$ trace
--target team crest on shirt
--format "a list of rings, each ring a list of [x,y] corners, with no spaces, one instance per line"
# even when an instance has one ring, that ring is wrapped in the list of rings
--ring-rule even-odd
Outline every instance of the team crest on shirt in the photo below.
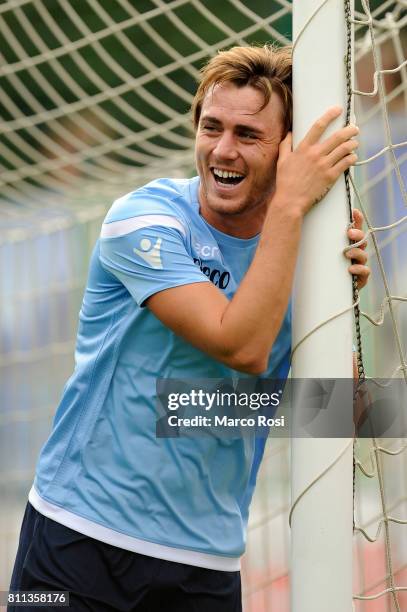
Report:
[[[163,269],[161,258],[161,249],[162,239],[158,238],[154,245],[152,244],[151,240],[147,238],[143,238],[140,242],[140,248],[134,248],[133,251],[149,265],[155,269]]]

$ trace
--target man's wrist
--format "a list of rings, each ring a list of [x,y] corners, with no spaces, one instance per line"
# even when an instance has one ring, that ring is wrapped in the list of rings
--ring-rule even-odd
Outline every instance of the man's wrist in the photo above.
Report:
[[[293,221],[297,220],[301,222],[305,214],[306,206],[305,206],[299,202],[293,202],[287,195],[276,192],[273,197],[271,201],[270,207],[273,211],[272,215],[276,212],[280,212],[284,216],[288,218]]]

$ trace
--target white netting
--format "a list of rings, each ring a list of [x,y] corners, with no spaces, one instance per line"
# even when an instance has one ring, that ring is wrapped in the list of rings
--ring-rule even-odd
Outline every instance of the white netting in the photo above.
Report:
[[[5,493],[0,514],[0,587],[7,587],[22,512],[40,445],[46,436],[61,388],[72,367],[74,338],[89,252],[98,234],[101,220],[112,199],[152,178],[163,175],[182,176],[193,173],[192,136],[188,112],[201,63],[217,49],[234,44],[275,40],[285,45],[291,38],[291,2],[284,0],[215,0],[10,0],[0,4],[0,116],[1,167],[0,200],[0,484]],[[369,376],[388,376],[404,362],[406,353],[407,305],[400,299],[407,296],[405,203],[406,147],[406,136],[407,88],[406,44],[407,1],[388,0],[372,3],[357,3],[357,20],[370,22],[374,35],[374,47],[367,22],[355,24],[357,89],[366,92],[377,89],[377,96],[357,96],[357,121],[361,129],[362,159],[381,153],[371,163],[360,165],[356,182],[372,228],[396,224],[392,229],[373,232],[383,259],[387,290],[372,246],[373,277],[368,293],[363,296],[363,310],[376,320],[383,311],[383,325],[373,328],[367,320],[364,329],[365,358]],[[373,448],[373,454],[383,458],[385,506],[377,482],[377,466],[370,461],[372,443],[362,442],[357,455],[365,471],[375,473],[370,480],[357,468],[357,525],[374,536],[381,520],[386,519],[376,543],[367,543],[359,531],[355,538],[355,593],[365,597],[389,588],[389,566],[393,577],[393,588],[407,585],[407,527],[388,518],[407,518],[406,447],[396,441],[380,441],[379,446],[402,451],[395,456]],[[253,506],[244,575],[247,612],[289,611],[288,576],[289,450],[284,441],[273,441],[266,453]],[[407,604],[403,591],[371,601],[355,600],[356,610],[370,612],[403,609]],[[390,135],[382,112],[388,108]],[[373,65],[373,47],[380,64]]]
[[[20,209],[52,207],[57,193],[69,191],[69,201],[79,199],[79,206],[83,205],[83,196],[108,199],[163,172],[173,175],[184,175],[193,169],[192,155],[193,137],[188,113],[199,69],[205,59],[220,48],[235,44],[276,39],[285,43],[290,32],[289,16],[291,5],[287,0],[254,3],[253,8],[241,1],[203,2],[199,0],[147,1],[112,0],[108,3],[97,0],[64,1],[28,0],[24,2],[9,1],[0,6],[0,46],[3,64],[0,70],[0,80],[3,89],[0,108],[4,121],[0,130],[0,138],[3,145],[1,187],[4,211],[14,218]]]
[[[407,382],[407,197],[406,191],[407,129],[407,2],[383,2],[377,11],[371,10],[368,1],[362,0],[360,13],[356,15],[355,26],[357,39],[356,56],[358,69],[355,96],[357,119],[362,131],[363,157],[356,175],[355,202],[364,212],[369,234],[369,248],[372,258],[372,282],[363,305],[364,314],[363,334],[368,374],[375,377],[402,377]],[[407,532],[406,445],[404,439],[360,440],[356,448],[355,557],[355,611],[402,611],[407,605]]]

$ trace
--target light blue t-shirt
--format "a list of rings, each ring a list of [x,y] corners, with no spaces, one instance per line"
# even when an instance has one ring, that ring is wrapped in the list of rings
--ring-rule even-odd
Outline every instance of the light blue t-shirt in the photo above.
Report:
[[[259,237],[244,240],[221,233],[208,225],[199,213],[198,192],[199,178],[187,180],[159,179],[116,201],[107,216],[92,256],[88,281],[80,314],[74,372],[67,383],[54,420],[53,430],[40,455],[35,481],[29,499],[39,512],[79,532],[122,548],[161,558],[214,569],[235,570],[244,551],[248,510],[265,441],[247,436],[240,439],[200,438],[156,438],[156,378],[228,378],[242,376],[191,345],[162,324],[145,305],[148,297],[164,289],[193,283],[212,282],[231,300],[252,260]],[[287,376],[290,350],[290,320],[288,312],[271,353],[267,376],[281,379]]]

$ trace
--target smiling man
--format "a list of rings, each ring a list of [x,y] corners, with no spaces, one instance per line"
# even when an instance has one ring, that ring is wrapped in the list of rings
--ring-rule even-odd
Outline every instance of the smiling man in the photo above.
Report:
[[[342,112],[337,108],[329,109],[313,126],[294,152],[291,146],[291,54],[288,48],[278,50],[268,47],[237,47],[217,55],[204,69],[193,107],[198,177],[184,180],[159,179],[116,201],[106,217],[91,262],[89,278],[80,315],[75,370],[65,387],[51,434],[42,451],[25,516],[11,588],[20,590],[69,591],[73,609],[94,611],[239,612],[241,608],[239,560],[244,550],[248,512],[264,445],[256,436],[226,441],[213,436],[202,438],[156,438],[156,378],[232,378],[239,372],[282,379],[289,373],[290,325],[289,301],[304,215],[355,161],[357,127],[347,126],[326,137],[325,130]],[[360,287],[366,283],[369,271],[364,250],[355,248],[348,254],[354,261],[348,269],[358,275]],[[355,214],[355,228],[348,232],[353,241],[362,238],[360,215]]]
[[[278,158],[279,146],[284,134],[284,126],[282,120],[283,106],[278,94],[273,92],[266,107],[262,109],[263,101],[263,92],[251,87],[244,88],[241,92],[232,82],[215,85],[206,96],[198,125],[198,132],[196,140],[196,161],[200,179],[199,196],[202,216],[209,222],[224,231],[232,229],[234,234],[250,237],[259,231],[275,186],[276,163]],[[231,216],[238,217],[233,228],[228,228],[227,221]],[[243,229],[243,220],[250,225]]]

